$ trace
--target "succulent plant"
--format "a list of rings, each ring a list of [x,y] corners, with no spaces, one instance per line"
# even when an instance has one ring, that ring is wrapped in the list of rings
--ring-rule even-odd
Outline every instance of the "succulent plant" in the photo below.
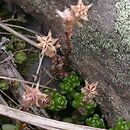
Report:
[[[3,90],[8,90],[9,88],[9,86],[7,82],[3,80],[1,81],[0,82],[0,89]]]
[[[67,106],[67,102],[66,97],[57,92],[52,94],[54,95],[51,97],[52,106],[51,104],[49,107],[46,107],[50,110],[60,111],[61,110],[66,108]]]
[[[118,118],[118,120],[116,124],[111,128],[109,129],[112,130],[130,130],[130,121],[128,122],[126,122],[122,119],[124,118]]]
[[[72,106],[77,109],[78,108],[83,107],[83,104],[82,99],[84,95],[80,93],[78,93],[78,92],[74,94],[74,99],[72,103]]]
[[[82,79],[78,76],[77,75],[73,70],[69,75],[64,78],[62,83],[60,83],[61,91],[61,93],[66,94],[68,94],[73,91],[75,87],[80,86],[80,84]]]
[[[16,63],[22,64],[26,59],[27,59],[26,54],[25,52],[19,52],[15,54],[15,59]]]
[[[86,125],[98,128],[105,128],[104,120],[103,119],[98,116],[100,115],[94,114],[93,117],[91,117],[85,120]]]

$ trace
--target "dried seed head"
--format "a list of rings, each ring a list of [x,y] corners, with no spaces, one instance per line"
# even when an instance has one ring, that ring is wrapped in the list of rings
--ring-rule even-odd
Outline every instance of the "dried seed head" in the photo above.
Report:
[[[91,9],[92,4],[91,4],[87,6],[84,5],[82,1],[83,0],[79,0],[77,5],[71,5],[71,9],[74,13],[76,18],[78,18],[84,20],[88,20],[87,15],[88,17],[87,13],[89,9],[90,7]]]
[[[88,99],[92,99],[95,98],[96,94],[97,95],[96,87],[97,89],[98,82],[90,84],[85,80],[85,87],[81,89],[81,93],[83,93],[85,95],[83,99],[84,101]]]
[[[49,96],[46,94],[41,93],[39,89],[36,87],[37,88],[28,87],[27,85],[25,92],[23,94],[23,105],[24,107],[28,107],[29,105],[33,105],[33,104],[37,106],[38,107],[44,107],[48,105],[50,103]]]
[[[73,27],[76,22],[76,19],[74,15],[73,11],[68,8],[67,8],[62,12],[58,10],[56,10],[56,11],[63,20],[64,24],[63,25],[67,31],[72,31]]]
[[[56,52],[56,48],[54,44],[58,41],[58,37],[57,39],[52,38],[52,35],[50,30],[47,36],[45,36],[41,37],[36,35],[37,37],[37,39],[40,43],[37,44],[37,47],[41,49],[42,49],[42,54],[43,52],[46,56],[53,57],[55,54],[56,56],[57,50]]]
[[[67,8],[62,12],[58,10],[56,10],[56,11],[63,20],[65,22],[69,22],[73,23],[75,20],[75,18],[73,12],[68,8]]]
[[[87,15],[88,17],[87,13],[89,9],[90,7],[91,9],[92,4],[91,4],[87,6],[84,5],[82,1],[83,0],[79,0],[77,4],[78,5],[71,5],[70,7],[72,8],[69,8],[71,9],[67,8],[62,12],[58,10],[56,10],[56,11],[62,19],[64,23],[63,25],[66,29],[68,32],[72,32],[73,28],[73,27],[76,23],[79,27],[83,27],[83,26],[79,21],[80,19],[84,20],[88,20]]]

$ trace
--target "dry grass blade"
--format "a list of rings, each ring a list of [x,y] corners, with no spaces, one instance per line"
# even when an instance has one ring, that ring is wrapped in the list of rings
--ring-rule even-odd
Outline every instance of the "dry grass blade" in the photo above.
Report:
[[[43,55],[42,53],[39,61],[39,64],[37,70],[36,75],[34,79],[34,83],[37,79],[38,75],[39,74],[42,63],[44,57],[44,53]]]
[[[0,91],[3,95],[4,95],[12,102],[17,106],[20,104],[17,104],[14,100],[1,90]]]
[[[43,128],[50,130],[104,130],[102,129],[96,128],[80,125],[76,125],[71,123],[67,123],[63,122],[50,119],[49,119],[35,115],[25,112],[12,108],[5,106],[0,104],[0,114],[5,116],[19,120],[33,125]]]
[[[2,76],[0,76],[0,79],[3,79],[8,80],[21,82],[32,85],[37,85],[37,84],[27,81],[19,79],[13,78]],[[45,88],[52,89],[48,87],[46,87],[48,86],[39,85],[40,87]]]
[[[17,32],[9,27],[2,23],[0,23],[0,27],[13,34],[21,39],[25,41],[33,46],[34,46],[38,48],[37,45],[37,43],[29,39],[23,35]]]
[[[17,28],[22,29],[26,31],[30,32],[36,35],[37,34],[38,35],[42,35],[40,34],[39,33],[34,31],[30,29],[28,29],[24,27],[16,25],[8,24],[4,24],[4,25]]]
[[[19,19],[9,18],[11,19],[2,20],[1,22],[3,23],[11,21],[22,21]]]

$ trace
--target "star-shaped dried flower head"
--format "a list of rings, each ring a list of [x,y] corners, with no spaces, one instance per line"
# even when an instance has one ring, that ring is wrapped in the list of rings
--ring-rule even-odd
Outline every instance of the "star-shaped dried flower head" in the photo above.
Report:
[[[56,10],[56,11],[63,20],[65,22],[74,22],[75,20],[73,12],[68,8],[67,8],[62,12],[58,10]]]
[[[84,100],[88,99],[92,99],[95,98],[96,94],[97,95],[96,87],[97,89],[98,82],[90,84],[85,80],[85,87],[81,89],[81,93],[83,93],[85,95],[83,99]]]
[[[63,25],[66,29],[68,31],[72,31],[73,26],[76,22],[77,21],[73,12],[73,11],[68,8],[67,8],[62,12],[58,10],[56,10],[56,11],[63,20],[64,24]]]
[[[38,88],[38,87],[35,88],[29,87],[27,85],[26,90],[23,94],[23,105],[25,108],[29,106],[29,105],[33,105],[34,104],[38,107],[45,107],[50,104],[50,99],[48,95],[46,94],[41,93],[39,89]]]
[[[88,17],[87,13],[89,9],[90,7],[91,9],[92,4],[91,4],[87,6],[84,5],[82,1],[83,0],[78,0],[78,4],[76,5],[71,5],[71,8],[74,13],[76,18],[83,19],[84,20],[88,20],[87,15]]]
[[[37,44],[37,47],[41,49],[42,49],[42,53],[43,53],[47,56],[52,57],[57,54],[55,53],[57,52],[56,49],[57,47],[58,49],[57,45],[53,45],[58,41],[58,37],[57,39],[52,38],[52,35],[50,30],[47,36],[43,36],[43,37],[35,35],[37,36],[37,39],[40,43]]]

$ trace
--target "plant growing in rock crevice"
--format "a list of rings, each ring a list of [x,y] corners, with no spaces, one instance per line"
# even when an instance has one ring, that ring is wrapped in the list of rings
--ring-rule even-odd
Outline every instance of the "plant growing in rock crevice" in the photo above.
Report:
[[[39,42],[36,46],[43,51],[41,52],[42,58],[44,55],[48,56],[52,59],[54,71],[58,73],[64,72],[64,67],[69,64],[68,62],[69,56],[71,53],[72,49],[71,38],[73,34],[73,30],[75,25],[77,25],[81,27],[83,27],[83,25],[78,21],[83,20],[87,21],[88,20],[87,15],[89,8],[91,8],[92,4],[91,4],[87,6],[83,4],[82,0],[79,0],[77,5],[71,5],[70,8],[66,8],[63,12],[56,10],[56,11],[62,19],[63,21],[63,26],[65,27],[66,31],[65,33],[66,37],[65,42],[67,46],[67,49],[63,51],[60,50],[62,54],[61,55],[57,53],[57,49],[61,47],[60,43],[60,39],[56,38],[56,39],[52,37],[51,31],[49,31],[47,36],[38,36],[37,34],[37,39]],[[67,95],[71,94],[72,96],[72,92],[74,92],[72,98],[72,106],[78,110],[83,116],[88,116],[94,113],[94,109],[96,108],[97,104],[93,99],[97,95],[96,88],[98,83],[88,84],[86,80],[85,84],[86,82],[85,87],[81,89],[81,92],[77,91],[76,90],[75,88],[79,86],[81,81],[83,81],[76,75],[77,74],[73,72],[68,76],[66,77],[60,85],[62,94]],[[46,104],[45,100],[47,99],[48,101],[48,97],[46,94],[42,94],[39,90],[37,86],[36,88],[27,87],[25,92],[23,95],[23,104],[26,106],[22,106],[27,109],[29,105],[34,104],[39,107],[40,106],[46,107],[49,103],[51,105],[47,108],[51,110],[59,111],[66,108],[67,102],[66,97],[58,93],[53,93],[52,97],[51,95],[52,101],[52,105],[50,102]],[[41,65],[42,59],[39,63],[38,71],[38,75],[39,71]],[[40,102],[42,100],[43,105],[39,104],[39,100]],[[59,103],[60,100],[63,103]]]
[[[77,5],[71,5],[70,8],[67,8],[62,12],[58,10],[56,10],[56,11],[62,19],[63,21],[63,26],[65,27],[66,31],[65,33],[66,37],[65,42],[67,46],[67,49],[63,50],[65,51],[60,51],[62,52],[64,56],[58,55],[56,49],[60,48],[61,45],[59,44],[60,40],[61,39],[55,38],[57,39],[52,38],[52,36],[51,31],[49,31],[47,36],[37,36],[37,39],[40,43],[39,42],[36,46],[42,50],[41,54],[43,55],[44,54],[49,57],[52,58],[53,64],[54,62],[53,68],[56,73],[61,72],[63,71],[64,67],[68,66],[69,62],[70,62],[69,57],[70,54],[72,50],[71,37],[73,34],[72,32],[75,24],[78,24],[79,26],[83,26],[79,21],[80,19],[88,21],[87,14],[88,11],[90,7],[91,9],[92,4],[85,6],[82,1],[83,0],[79,0]]]
[[[82,0],[78,0],[78,1],[77,5],[71,5],[70,8],[67,8],[62,12],[58,10],[56,10],[56,11],[62,19],[63,21],[63,26],[64,26],[66,30],[65,35],[66,35],[66,39],[65,41],[68,48],[66,52],[65,53],[65,57],[66,55],[67,59],[70,54],[72,50],[71,37],[73,35],[73,31],[74,27],[76,24],[81,27],[83,27],[83,25],[78,21],[81,19],[87,21],[88,21],[87,14],[90,7],[91,9],[92,4],[91,4],[87,6],[83,4]]]
[[[23,97],[21,107],[22,105],[22,110],[26,111],[30,105],[34,105],[33,104],[37,106],[38,107],[42,107],[43,108],[51,104],[49,95],[41,93],[39,89],[39,84],[36,84],[38,85],[34,88],[30,87],[27,86],[25,92],[23,93]]]
[[[56,39],[52,38],[52,36],[51,31],[49,31],[47,36],[45,36],[41,37],[37,35],[37,40],[41,43],[36,44],[38,45],[36,46],[42,50],[42,54],[46,54],[45,55],[50,57],[50,58],[54,57],[57,53],[57,50],[55,50],[61,46],[56,42],[58,42],[58,38]],[[54,45],[55,44],[57,45]]]
[[[79,115],[79,112],[81,117],[80,121],[84,122],[83,121],[94,113],[97,106],[97,104],[94,99],[96,97],[97,93],[96,89],[98,84],[99,83],[95,83],[89,84],[86,80],[85,82],[85,86],[84,88],[81,82],[84,81],[74,72],[72,72],[65,77],[60,85],[61,90],[59,92],[47,93],[43,93],[39,90],[39,86],[38,82],[36,88],[27,86],[24,93],[23,92],[23,97],[21,105],[22,106],[22,110],[27,111],[30,105],[36,105],[37,107],[44,108],[55,111],[60,111],[67,108],[68,102],[71,103],[71,107],[73,107],[74,111],[78,112]],[[77,25],[81,27],[83,27],[79,20],[83,20],[87,21],[88,20],[87,15],[89,9],[91,8],[92,4],[91,4],[87,6],[83,4],[82,0],[79,0],[77,5],[71,5],[70,8],[66,8],[63,12],[56,10],[56,11],[62,19],[63,21],[63,26],[65,27],[66,31],[65,33],[66,37],[65,42],[67,46],[67,49],[63,51],[61,50],[60,39],[58,38],[53,38],[52,35],[51,31],[49,31],[47,36],[40,36],[36,35],[38,41],[40,42],[35,45],[40,49],[41,49],[41,54],[43,58],[45,55],[52,59],[53,64],[53,68],[56,73],[64,73],[64,67],[68,65],[69,64],[68,60],[72,50],[71,39],[75,25]],[[103,120],[98,117],[100,116],[94,115],[93,118],[89,118],[86,122],[87,125],[98,127],[104,127]],[[36,74],[39,74],[39,72],[42,60],[41,60],[39,64],[38,70]],[[15,47],[19,50],[23,48],[22,44],[21,43],[20,48]],[[16,62],[21,64],[23,61],[22,58],[18,58],[22,61]],[[60,54],[57,51],[58,48],[61,51]],[[17,54],[14,59],[18,59]],[[71,121],[73,122],[73,118]],[[77,121],[74,122],[77,123]]]

